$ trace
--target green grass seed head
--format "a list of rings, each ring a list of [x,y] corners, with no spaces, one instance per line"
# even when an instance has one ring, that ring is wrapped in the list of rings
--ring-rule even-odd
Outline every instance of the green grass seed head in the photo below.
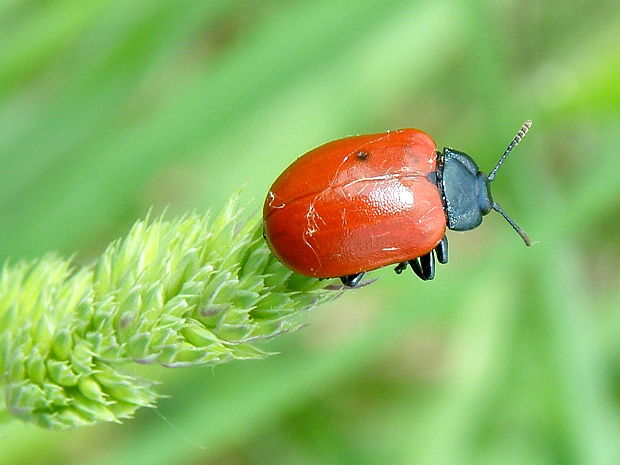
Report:
[[[169,367],[216,364],[235,359],[263,358],[269,354],[255,344],[299,327],[298,314],[319,303],[333,298],[338,294],[317,285],[315,279],[294,275],[274,258],[261,237],[261,226],[257,216],[244,222],[236,195],[214,219],[192,213],[171,221],[161,217],[137,222],[124,239],[113,242],[92,266],[77,269],[69,261],[52,255],[33,262],[5,266],[0,279],[0,320],[3,324],[0,340],[0,364],[7,410],[15,417],[55,430],[102,422],[116,422],[129,417],[140,407],[155,405],[157,396],[152,382],[126,373],[134,363],[155,363]]]

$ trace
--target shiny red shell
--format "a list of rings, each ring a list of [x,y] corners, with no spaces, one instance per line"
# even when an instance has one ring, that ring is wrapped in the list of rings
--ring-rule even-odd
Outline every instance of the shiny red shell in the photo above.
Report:
[[[402,129],[378,134],[354,136],[330,142],[301,156],[278,177],[269,191],[264,206],[264,231],[269,246],[282,263],[300,274],[320,278],[345,276],[413,259],[431,251],[443,237],[446,227],[446,217],[437,186],[428,178],[436,169],[436,144],[428,134],[416,129]]]

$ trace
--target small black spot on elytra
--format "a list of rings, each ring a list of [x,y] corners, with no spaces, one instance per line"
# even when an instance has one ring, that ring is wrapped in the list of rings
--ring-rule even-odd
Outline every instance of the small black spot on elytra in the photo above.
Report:
[[[358,151],[356,155],[358,159],[362,160],[366,160],[369,158],[370,154],[369,152],[362,150],[360,151]]]

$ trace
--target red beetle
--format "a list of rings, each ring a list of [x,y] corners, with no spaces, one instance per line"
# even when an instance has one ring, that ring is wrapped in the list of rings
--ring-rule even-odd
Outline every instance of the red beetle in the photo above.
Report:
[[[446,228],[461,231],[473,229],[482,222],[482,217],[493,209],[502,214],[529,246],[530,241],[526,234],[491,198],[490,185],[507,155],[523,138],[531,126],[531,121],[526,121],[508,147],[489,176],[481,172],[473,159],[467,154],[448,148],[438,151],[435,143],[429,135],[419,129],[404,129],[375,134],[354,136],[330,142],[301,156],[280,175],[269,190],[264,206],[264,235],[272,251],[283,264],[300,274],[320,278],[340,277],[345,286],[355,287],[366,271],[397,263],[395,271],[399,274],[409,265],[422,280],[434,279],[436,254],[439,263],[448,263]]]

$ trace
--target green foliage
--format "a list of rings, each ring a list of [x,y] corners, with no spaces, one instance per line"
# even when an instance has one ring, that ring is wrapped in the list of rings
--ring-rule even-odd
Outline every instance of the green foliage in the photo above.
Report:
[[[213,365],[236,359],[255,359],[270,355],[255,345],[261,341],[299,328],[299,313],[336,296],[334,291],[325,290],[319,281],[293,274],[275,259],[262,238],[260,225],[255,219],[244,221],[236,197],[215,219],[191,213],[175,220],[156,219],[137,222],[126,237],[111,244],[92,266],[75,268],[70,261],[51,256],[35,261],[5,266],[0,277],[0,368],[7,409],[16,417],[56,430],[100,422],[117,421],[132,416],[137,408],[154,406],[157,395],[151,382],[131,373],[131,363],[154,363],[167,367],[179,367]]]

